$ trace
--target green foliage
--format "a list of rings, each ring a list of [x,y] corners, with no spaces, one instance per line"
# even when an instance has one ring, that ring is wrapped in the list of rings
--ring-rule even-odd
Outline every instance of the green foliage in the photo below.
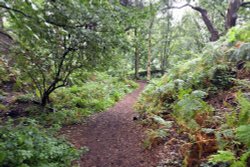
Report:
[[[238,107],[231,106],[232,112],[227,113],[227,124],[224,124],[224,113],[219,111],[211,112],[215,110],[205,100],[210,97],[218,92],[233,88],[234,85],[240,82],[235,80],[237,72],[236,63],[238,60],[248,61],[249,51],[249,47],[247,42],[248,38],[240,37],[235,38],[234,43],[228,43],[227,36],[218,41],[208,44],[199,52],[194,52],[190,51],[177,58],[174,55],[170,58],[171,66],[165,76],[158,80],[151,82],[140,98],[136,106],[143,118],[155,128],[154,131],[160,130],[166,114],[173,117],[176,122],[190,135],[190,139],[199,142],[202,140],[206,141],[206,137],[203,139],[197,139],[196,135],[201,132],[202,128],[213,127],[217,138],[218,146],[221,150],[217,154],[212,156],[210,160],[215,163],[221,162],[230,163],[231,167],[242,166],[246,166],[247,159],[249,158],[249,110],[250,112],[248,94],[238,93],[237,95]],[[248,81],[246,78],[243,91],[249,90]],[[156,121],[147,121],[154,117],[153,115],[163,118]],[[242,33],[249,31],[242,26]],[[219,118],[219,122],[214,122],[212,118]],[[154,122],[158,122],[156,128]],[[203,148],[200,150],[203,155]],[[151,146],[148,141],[147,144]]]
[[[250,42],[250,30],[249,32],[250,27],[250,23],[246,23],[246,24],[240,26],[234,27],[230,29],[227,35],[228,37],[228,41],[231,42],[241,41],[244,42]]]
[[[233,127],[237,127],[241,125],[246,125],[250,123],[250,102],[248,98],[243,94],[245,93],[239,92],[236,97],[238,104],[238,106],[232,114],[228,115],[227,116],[227,121],[229,126]]]
[[[105,110],[116,102],[126,94],[130,92],[139,85],[132,81],[111,76],[104,73],[88,73],[84,80],[81,80],[81,77],[74,77],[74,81],[73,81],[76,85],[70,87],[66,87],[54,92],[51,97],[51,101],[53,105],[49,106],[52,108],[46,108],[47,112],[38,112],[42,110],[42,108],[38,106],[29,106],[26,110],[34,119],[38,120],[40,124],[47,125],[51,125],[56,124],[61,125],[78,123],[82,121],[84,117],[88,116],[96,112],[100,112]],[[49,111],[53,109],[54,112]]]
[[[227,128],[225,129],[220,129],[220,130],[216,132],[216,137],[219,149],[222,150],[227,149],[225,148],[230,147],[233,142],[232,142],[233,140],[236,144],[236,141],[234,140],[235,138],[234,130],[232,129]]]
[[[250,81],[247,79],[233,79],[233,81],[234,81],[236,86],[240,89],[249,89],[250,87]]]
[[[7,111],[8,109],[8,107],[4,106],[6,105],[0,104],[0,111]]]
[[[154,144],[158,144],[159,141],[160,143],[160,141],[168,136],[168,129],[158,129],[154,130],[152,129],[148,129],[146,132],[147,137],[146,138],[144,141],[144,148],[149,149],[151,149],[153,145]]]
[[[2,84],[2,82],[9,81],[10,77],[9,79],[9,75],[7,71],[6,72],[6,67],[5,63],[1,58],[0,61],[0,84]]]
[[[230,151],[218,151],[218,154],[210,156],[210,157],[209,161],[214,163],[223,162],[228,162],[230,165],[230,167],[246,167],[247,165],[247,161],[250,156],[250,152],[247,152],[241,155],[241,156],[238,160],[236,157],[234,153]]]
[[[237,100],[239,104],[240,109],[239,118],[239,125],[245,125],[250,123],[250,102],[248,98],[243,96],[245,95],[241,93],[238,93],[237,98]]]
[[[226,89],[231,88],[233,86],[233,82],[232,79],[236,77],[236,72],[235,72],[227,65],[218,65],[211,69],[212,74],[211,79],[211,83],[215,85],[215,86],[219,88]]]
[[[82,112],[86,112],[89,113],[102,111],[112,105],[127,93],[131,91],[135,85],[128,85],[132,82],[123,81],[118,78],[109,76],[103,73],[98,73],[97,75],[93,74],[94,80],[86,81],[84,85],[80,86],[81,85],[76,85],[69,88],[62,89],[54,94],[52,98],[54,102],[55,106],[58,110],[65,108],[72,110],[77,109],[82,109]]]
[[[214,43],[207,44],[199,55],[192,53],[190,58],[175,62],[175,65],[169,69],[167,74],[162,78],[156,82],[152,82],[144,92],[139,101],[137,105],[137,109],[143,113],[148,112],[160,113],[164,110],[169,109],[170,105],[178,100],[179,90],[183,89],[184,90],[192,89],[193,90],[204,90],[209,93],[216,93],[216,91],[231,88],[234,84],[233,80],[236,76],[235,70],[233,66],[233,62],[229,61],[230,57],[237,48],[227,46],[223,37],[221,40]],[[244,26],[242,32],[245,32]]]
[[[11,8],[6,16],[6,18],[10,23],[8,28],[12,29],[13,36],[18,43],[12,53],[16,60],[17,66],[21,71],[23,80],[29,80],[32,84],[34,92],[36,91],[44,106],[48,103],[50,94],[57,89],[68,85],[70,75],[78,69],[99,70],[107,69],[114,64],[112,60],[118,55],[110,51],[117,49],[122,48],[126,40],[121,32],[122,24],[119,23],[120,15],[119,11],[115,9],[116,5],[106,1],[102,1],[93,3],[88,1],[83,1],[79,0],[75,1],[65,0],[59,2],[47,1],[40,3],[34,0],[26,1],[15,1],[5,0],[0,2],[4,6]]]
[[[234,153],[233,153],[230,151],[218,151],[218,154],[214,155],[211,156],[210,161],[213,162],[217,163],[218,162],[232,162],[236,159]]]
[[[233,53],[230,57],[231,60],[236,61],[244,60],[246,61],[250,61],[250,43],[245,43],[243,44],[233,52]]]
[[[250,125],[248,124],[249,125],[245,125],[239,126],[236,130],[236,136],[238,140],[244,144],[250,149],[250,139],[249,141],[250,137]]]
[[[11,166],[40,167],[44,166],[55,167],[66,167],[71,166],[71,161],[77,159],[81,153],[78,151],[63,140],[55,138],[47,133],[32,120],[26,120],[17,125],[13,125],[11,121],[6,123],[0,130],[0,166]]]
[[[156,122],[161,128],[170,129],[172,127],[172,123],[174,122],[164,120],[164,119],[156,115],[152,116],[154,122]]]
[[[231,129],[221,130],[217,133],[217,137],[218,143],[221,149],[229,148],[232,150],[230,151],[219,151],[217,155],[212,155],[210,161],[213,162],[228,162],[231,164],[230,167],[245,167],[248,159],[250,156],[249,147],[250,149],[250,144],[249,140],[250,136],[250,129],[249,122],[250,114],[249,116],[250,106],[249,108],[250,103],[249,99],[245,98],[243,93],[239,93],[237,94],[238,108],[229,115],[228,113],[227,118],[227,125],[232,128]],[[240,150],[245,152],[238,158],[233,152],[235,149],[236,151],[240,148],[236,149],[238,145],[242,145],[240,144],[244,144],[247,148]]]
[[[105,110],[110,107],[123,97],[126,94],[130,92],[138,86],[138,84],[130,80],[113,77],[105,73],[95,72],[96,73],[92,73],[78,74],[79,75],[74,74],[70,81],[75,85],[70,87],[66,87],[54,92],[50,99],[52,104],[44,108],[35,104],[29,103],[29,105],[24,111],[32,118],[38,121],[41,125],[47,126],[60,125],[58,126],[73,124],[82,122],[86,117],[96,112],[100,112]],[[33,94],[25,94],[17,97],[16,102],[20,102],[24,103],[30,102],[35,100]]]
[[[209,114],[212,110],[213,112],[213,108],[200,98],[207,94],[205,92],[199,91],[199,93],[196,91],[195,91],[191,93],[191,90],[182,90],[179,92],[178,99],[172,106],[174,116],[178,122],[178,123],[183,125],[189,128],[190,129],[194,130],[198,128],[199,129],[200,128],[199,124],[195,121],[195,116],[196,118],[197,114]]]
[[[25,103],[32,102],[35,98],[33,94],[26,94],[18,96],[17,95],[16,102]]]
[[[31,105],[25,109],[25,111],[28,115],[28,117],[34,119],[41,124],[41,125],[50,127],[53,126],[58,126],[60,127],[64,125],[70,125],[82,122],[86,116],[86,115],[91,114],[86,112],[81,112],[81,110],[79,110],[61,109],[60,111],[53,109],[53,113],[52,110],[52,108],[46,108],[46,110],[45,111],[42,107],[35,105]],[[43,112],[40,111],[44,110],[43,111]]]

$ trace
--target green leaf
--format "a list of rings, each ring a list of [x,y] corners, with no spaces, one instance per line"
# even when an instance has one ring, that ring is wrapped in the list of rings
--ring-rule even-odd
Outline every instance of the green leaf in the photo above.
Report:
[[[250,125],[243,125],[239,127],[236,129],[236,136],[239,140],[240,141],[250,148]]]
[[[230,151],[223,151],[221,150],[217,152],[219,153],[215,155],[211,155],[209,159],[209,161],[214,163],[223,162],[229,162],[231,163],[236,160],[234,153]]]

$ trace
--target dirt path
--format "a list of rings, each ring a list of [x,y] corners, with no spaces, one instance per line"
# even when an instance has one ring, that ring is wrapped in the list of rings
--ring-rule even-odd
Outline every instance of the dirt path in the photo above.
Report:
[[[79,147],[83,146],[87,146],[90,150],[87,154],[83,155],[79,163],[81,167],[155,167],[158,161],[156,150],[149,150],[151,151],[144,150],[142,144],[144,128],[139,125],[133,118],[136,114],[133,110],[133,106],[142,90],[144,89],[145,83],[140,83],[140,87],[133,92],[127,95],[124,99],[117,103],[114,107],[110,108],[107,112],[99,113],[91,117],[87,120],[86,124],[66,127],[62,130],[63,132],[75,146]]]

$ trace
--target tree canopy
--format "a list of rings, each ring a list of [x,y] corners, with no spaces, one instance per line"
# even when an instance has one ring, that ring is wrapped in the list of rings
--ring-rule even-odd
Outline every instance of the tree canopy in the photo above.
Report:
[[[57,130],[64,125],[80,124],[88,117],[97,112],[104,111],[139,86],[138,90],[131,94],[121,103],[106,114],[97,114],[98,120],[93,119],[90,125],[86,128],[80,125],[75,133],[83,135],[81,130],[95,128],[94,138],[107,135],[111,132],[112,136],[110,143],[121,135],[128,124],[130,130],[140,122],[146,127],[144,145],[145,149],[150,149],[157,145],[163,150],[165,154],[159,153],[162,159],[162,166],[173,166],[181,164],[188,167],[215,167],[245,167],[250,166],[249,126],[250,122],[249,82],[250,70],[250,0],[108,0],[0,0],[0,141],[0,166],[60,166],[72,166],[72,161],[78,158],[81,152],[65,141],[58,138]],[[102,124],[109,131],[99,135]],[[120,145],[114,142],[110,150],[117,149]],[[134,101],[145,85],[145,89],[136,102]],[[98,139],[94,139],[100,147],[104,142]],[[133,133],[131,138],[138,139],[137,133]],[[136,114],[131,106],[135,103]],[[139,163],[152,162],[148,159]],[[124,145],[134,146],[126,141]],[[133,124],[129,117],[137,122]],[[94,124],[105,120],[99,125]],[[118,126],[117,130],[112,128]],[[141,150],[136,147],[136,151]],[[106,158],[101,158],[101,162]]]

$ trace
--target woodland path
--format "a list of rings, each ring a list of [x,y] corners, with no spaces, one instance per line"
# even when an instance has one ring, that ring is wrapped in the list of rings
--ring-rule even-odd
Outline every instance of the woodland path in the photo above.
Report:
[[[139,95],[145,87],[145,83],[139,82],[140,86],[137,90],[127,95],[123,100],[119,101],[116,105],[109,109],[105,112],[99,113],[88,118],[85,124],[70,126],[66,127],[62,129],[62,133],[77,147],[87,146],[90,151],[83,155],[78,163],[79,163],[81,167],[155,167],[158,161],[156,149],[148,151],[143,148],[142,142],[144,138],[144,133],[145,129],[137,122],[132,119],[137,115],[133,110],[133,106],[137,99]]]

